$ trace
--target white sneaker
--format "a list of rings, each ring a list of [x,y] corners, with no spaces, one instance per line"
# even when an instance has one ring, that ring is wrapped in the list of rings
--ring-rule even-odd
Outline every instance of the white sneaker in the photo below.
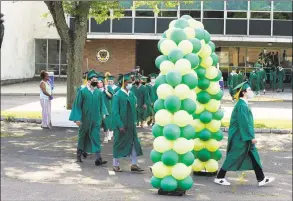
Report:
[[[258,183],[258,186],[263,186],[270,183],[274,181],[276,179],[273,177],[265,177],[263,181],[262,179],[262,181]]]
[[[108,140],[111,141],[111,135],[109,134],[108,136]]]
[[[103,143],[108,143],[108,139],[109,138],[105,137]]]
[[[214,183],[225,186],[230,186],[231,185],[230,182],[229,182],[224,178],[220,179],[216,178],[214,179]]]

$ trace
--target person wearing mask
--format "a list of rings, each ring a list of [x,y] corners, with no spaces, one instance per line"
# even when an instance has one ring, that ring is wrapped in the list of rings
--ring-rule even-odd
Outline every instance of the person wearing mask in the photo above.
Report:
[[[256,147],[257,140],[255,139],[254,128],[254,122],[252,113],[248,104],[248,100],[253,98],[254,94],[247,82],[243,82],[236,87],[237,92],[235,95],[236,103],[231,116],[230,125],[228,135],[228,140],[227,153],[226,158],[214,181],[216,183],[222,185],[228,186],[231,184],[225,179],[226,171],[237,171],[254,170],[258,182],[258,186],[263,186],[274,181],[274,178],[266,177],[263,172],[258,151]]]
[[[145,124],[146,117],[147,111],[147,107],[149,103],[149,98],[146,87],[142,84],[142,81],[141,76],[135,76],[135,84],[131,89],[132,93],[133,92],[137,99],[137,126],[141,126],[143,128]]]
[[[251,70],[253,71],[251,72],[249,77],[249,81],[252,91],[254,91],[256,94],[257,95],[259,94],[260,88],[259,89],[260,85],[260,81],[259,76],[258,69],[259,68],[255,67]]]
[[[282,66],[278,66],[277,74],[278,86],[277,92],[283,92],[284,90],[284,82],[286,77],[285,72]]]
[[[119,89],[119,88],[116,84],[115,86],[114,79],[115,81],[115,76],[109,75],[111,76],[108,76],[107,82],[108,86],[110,86],[114,92],[114,95]]]
[[[260,87],[259,87],[261,92],[262,90],[264,94],[266,93],[266,89],[265,88],[267,77],[266,72],[263,68],[262,65],[259,70]]]
[[[106,108],[104,104],[103,97],[103,93],[97,88],[98,82],[98,74],[93,70],[89,70],[87,77],[87,86],[79,90],[76,96],[70,115],[69,120],[74,121],[79,128],[78,133],[77,159],[77,162],[83,162],[81,157],[83,152],[90,153],[95,153],[96,155],[95,165],[97,166],[102,165],[108,162],[103,160],[100,154],[101,150],[100,133],[100,128],[102,120],[107,114]]]
[[[244,76],[241,69],[239,69],[238,75],[238,79],[237,84],[239,84],[243,82],[244,80]]]
[[[276,85],[277,79],[276,68],[274,67],[273,66],[270,70],[270,87],[274,92],[276,89]]]
[[[103,142],[106,143],[111,140],[112,137],[110,132],[113,128],[112,123],[112,114],[111,109],[112,111],[111,104],[112,98],[114,94],[114,92],[111,86],[107,85],[104,84],[104,80],[106,78],[101,74],[103,73],[98,73],[98,86],[97,84],[98,89],[102,92],[103,96],[103,101],[105,105],[107,110],[107,114],[108,114],[102,122],[102,127],[104,131],[105,135],[104,140]],[[106,83],[108,81],[106,80],[105,80]]]
[[[114,132],[113,155],[113,171],[118,172],[122,171],[119,164],[119,158],[130,156],[132,164],[130,170],[133,172],[139,172],[144,171],[137,164],[137,156],[143,155],[142,150],[137,134],[135,122],[136,122],[137,99],[131,89],[133,87],[131,78],[129,72],[128,74],[123,75],[118,78],[121,88],[113,97],[112,108],[113,116]]]
[[[238,76],[236,72],[236,68],[234,67],[232,67],[232,72],[228,75],[228,79],[227,81],[229,89],[229,92],[231,96],[232,100],[233,103],[234,101],[234,94],[235,92],[233,90],[236,85],[237,87],[238,77]]]
[[[158,98],[156,91],[155,82],[155,81],[157,74],[153,73],[149,75],[150,81],[151,82],[147,84],[148,94],[150,98],[150,104],[149,108],[150,120],[148,121],[148,125],[154,125],[155,121],[154,115],[155,115],[154,109],[153,107],[155,102]]]
[[[40,74],[41,79],[42,79],[39,86],[40,86],[40,102],[42,109],[42,119],[41,128],[46,129],[51,129],[52,125],[51,120],[51,101],[53,98],[52,93],[52,89],[49,80],[49,76],[47,72],[43,70],[42,70]]]

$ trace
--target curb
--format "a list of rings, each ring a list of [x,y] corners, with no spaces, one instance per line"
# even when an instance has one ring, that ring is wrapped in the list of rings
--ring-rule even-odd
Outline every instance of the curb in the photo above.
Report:
[[[292,130],[288,129],[278,129],[260,128],[255,128],[254,131],[256,133],[263,133],[280,134],[292,134]],[[17,122],[18,123],[22,122],[25,123],[32,123],[41,124],[42,120],[41,119],[23,118],[13,118],[13,117],[8,119],[4,117],[1,116],[1,121]],[[229,128],[227,127],[221,127],[221,130],[224,132],[228,132],[229,130]]]
[[[38,96],[41,94],[33,93],[1,93],[1,96]],[[65,96],[68,94],[64,93],[53,93],[54,96]]]

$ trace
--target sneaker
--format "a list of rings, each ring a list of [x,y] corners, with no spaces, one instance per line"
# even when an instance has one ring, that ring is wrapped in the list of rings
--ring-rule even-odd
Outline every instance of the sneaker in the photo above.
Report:
[[[258,186],[263,186],[270,183],[274,181],[276,179],[273,177],[265,177],[263,181],[262,179],[262,181],[258,183]]]
[[[145,170],[141,169],[138,165],[132,165],[131,167],[131,171],[134,172],[142,172]]]
[[[214,179],[214,183],[225,186],[230,186],[231,185],[230,182],[229,182],[224,178],[220,179],[216,178]]]
[[[103,143],[108,143],[108,137],[105,137]]]
[[[112,137],[110,132],[109,131],[108,135],[107,139],[108,137],[108,141],[112,141],[111,140]]]

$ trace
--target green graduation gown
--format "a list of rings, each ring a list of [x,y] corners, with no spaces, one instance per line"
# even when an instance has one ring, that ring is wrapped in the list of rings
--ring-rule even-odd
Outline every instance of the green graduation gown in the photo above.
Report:
[[[146,105],[148,107],[150,103],[150,101],[148,93],[146,86],[142,85],[139,86],[139,87],[135,85],[135,86],[132,87],[131,90],[134,94],[137,100],[137,122],[145,121],[147,119],[148,115],[148,110],[143,108],[143,105]]]
[[[113,97],[112,108],[114,131],[113,157],[118,158],[125,157],[130,155],[132,151],[132,147],[134,146],[137,156],[142,155],[142,151],[140,143],[137,134],[135,122],[136,122],[136,98],[134,94],[130,91],[128,96],[123,90],[119,90]],[[124,128],[125,132],[121,133],[119,128]]]
[[[253,166],[250,157],[248,153],[250,151],[259,165],[261,167],[262,167],[259,156],[258,151],[254,144],[250,141],[255,138],[254,135],[254,122],[252,113],[249,107],[245,101],[241,99],[239,99],[234,108],[231,117],[229,130],[228,135],[228,140],[227,153],[226,158],[223,164],[222,168],[227,171],[234,171],[253,170]]]
[[[264,90],[265,88],[266,81],[267,79],[266,72],[262,67],[259,71],[260,86],[260,90]]]
[[[260,90],[260,84],[259,73],[255,72],[257,71],[252,71],[254,72],[251,72],[249,77],[249,81],[252,91],[259,92]]]
[[[155,86],[154,86],[149,83],[146,86],[150,100],[150,103],[148,108],[149,112],[148,111],[149,115],[149,116],[153,116],[154,115],[154,111],[153,106],[154,102],[158,99]]]
[[[107,115],[107,111],[103,99],[103,93],[98,89],[94,89],[93,92],[88,89],[88,87],[81,87],[78,91],[77,95],[75,99],[69,119],[71,121],[80,121],[81,123],[78,133],[78,148],[85,152],[90,153],[95,153],[101,151],[100,138],[100,128],[103,116],[103,115]]]
[[[275,69],[275,71],[271,70],[270,71],[270,86],[274,91],[276,88],[277,77],[275,76],[277,76],[276,71]]]
[[[237,81],[238,84],[237,85],[243,82],[244,80],[244,75],[242,73],[238,73],[238,83]]]
[[[113,130],[112,119],[112,97],[110,97],[105,93],[107,92],[103,91],[103,97],[104,103],[107,109],[108,113],[108,114],[104,120],[103,121],[103,125],[104,131],[111,130]],[[111,88],[113,87],[107,86],[108,91],[113,97],[114,93],[114,90]]]
[[[114,86],[116,87],[112,87],[112,88],[114,92],[114,94],[121,89],[120,88],[120,87],[116,85]]]
[[[279,69],[277,72],[278,85],[278,89],[284,89],[284,87],[283,83],[285,79],[285,72],[283,68],[281,71]]]
[[[232,97],[235,93],[235,91],[233,90],[237,85],[238,81],[238,77],[236,73],[233,73],[231,72],[228,77],[227,83],[228,81],[229,92]]]

